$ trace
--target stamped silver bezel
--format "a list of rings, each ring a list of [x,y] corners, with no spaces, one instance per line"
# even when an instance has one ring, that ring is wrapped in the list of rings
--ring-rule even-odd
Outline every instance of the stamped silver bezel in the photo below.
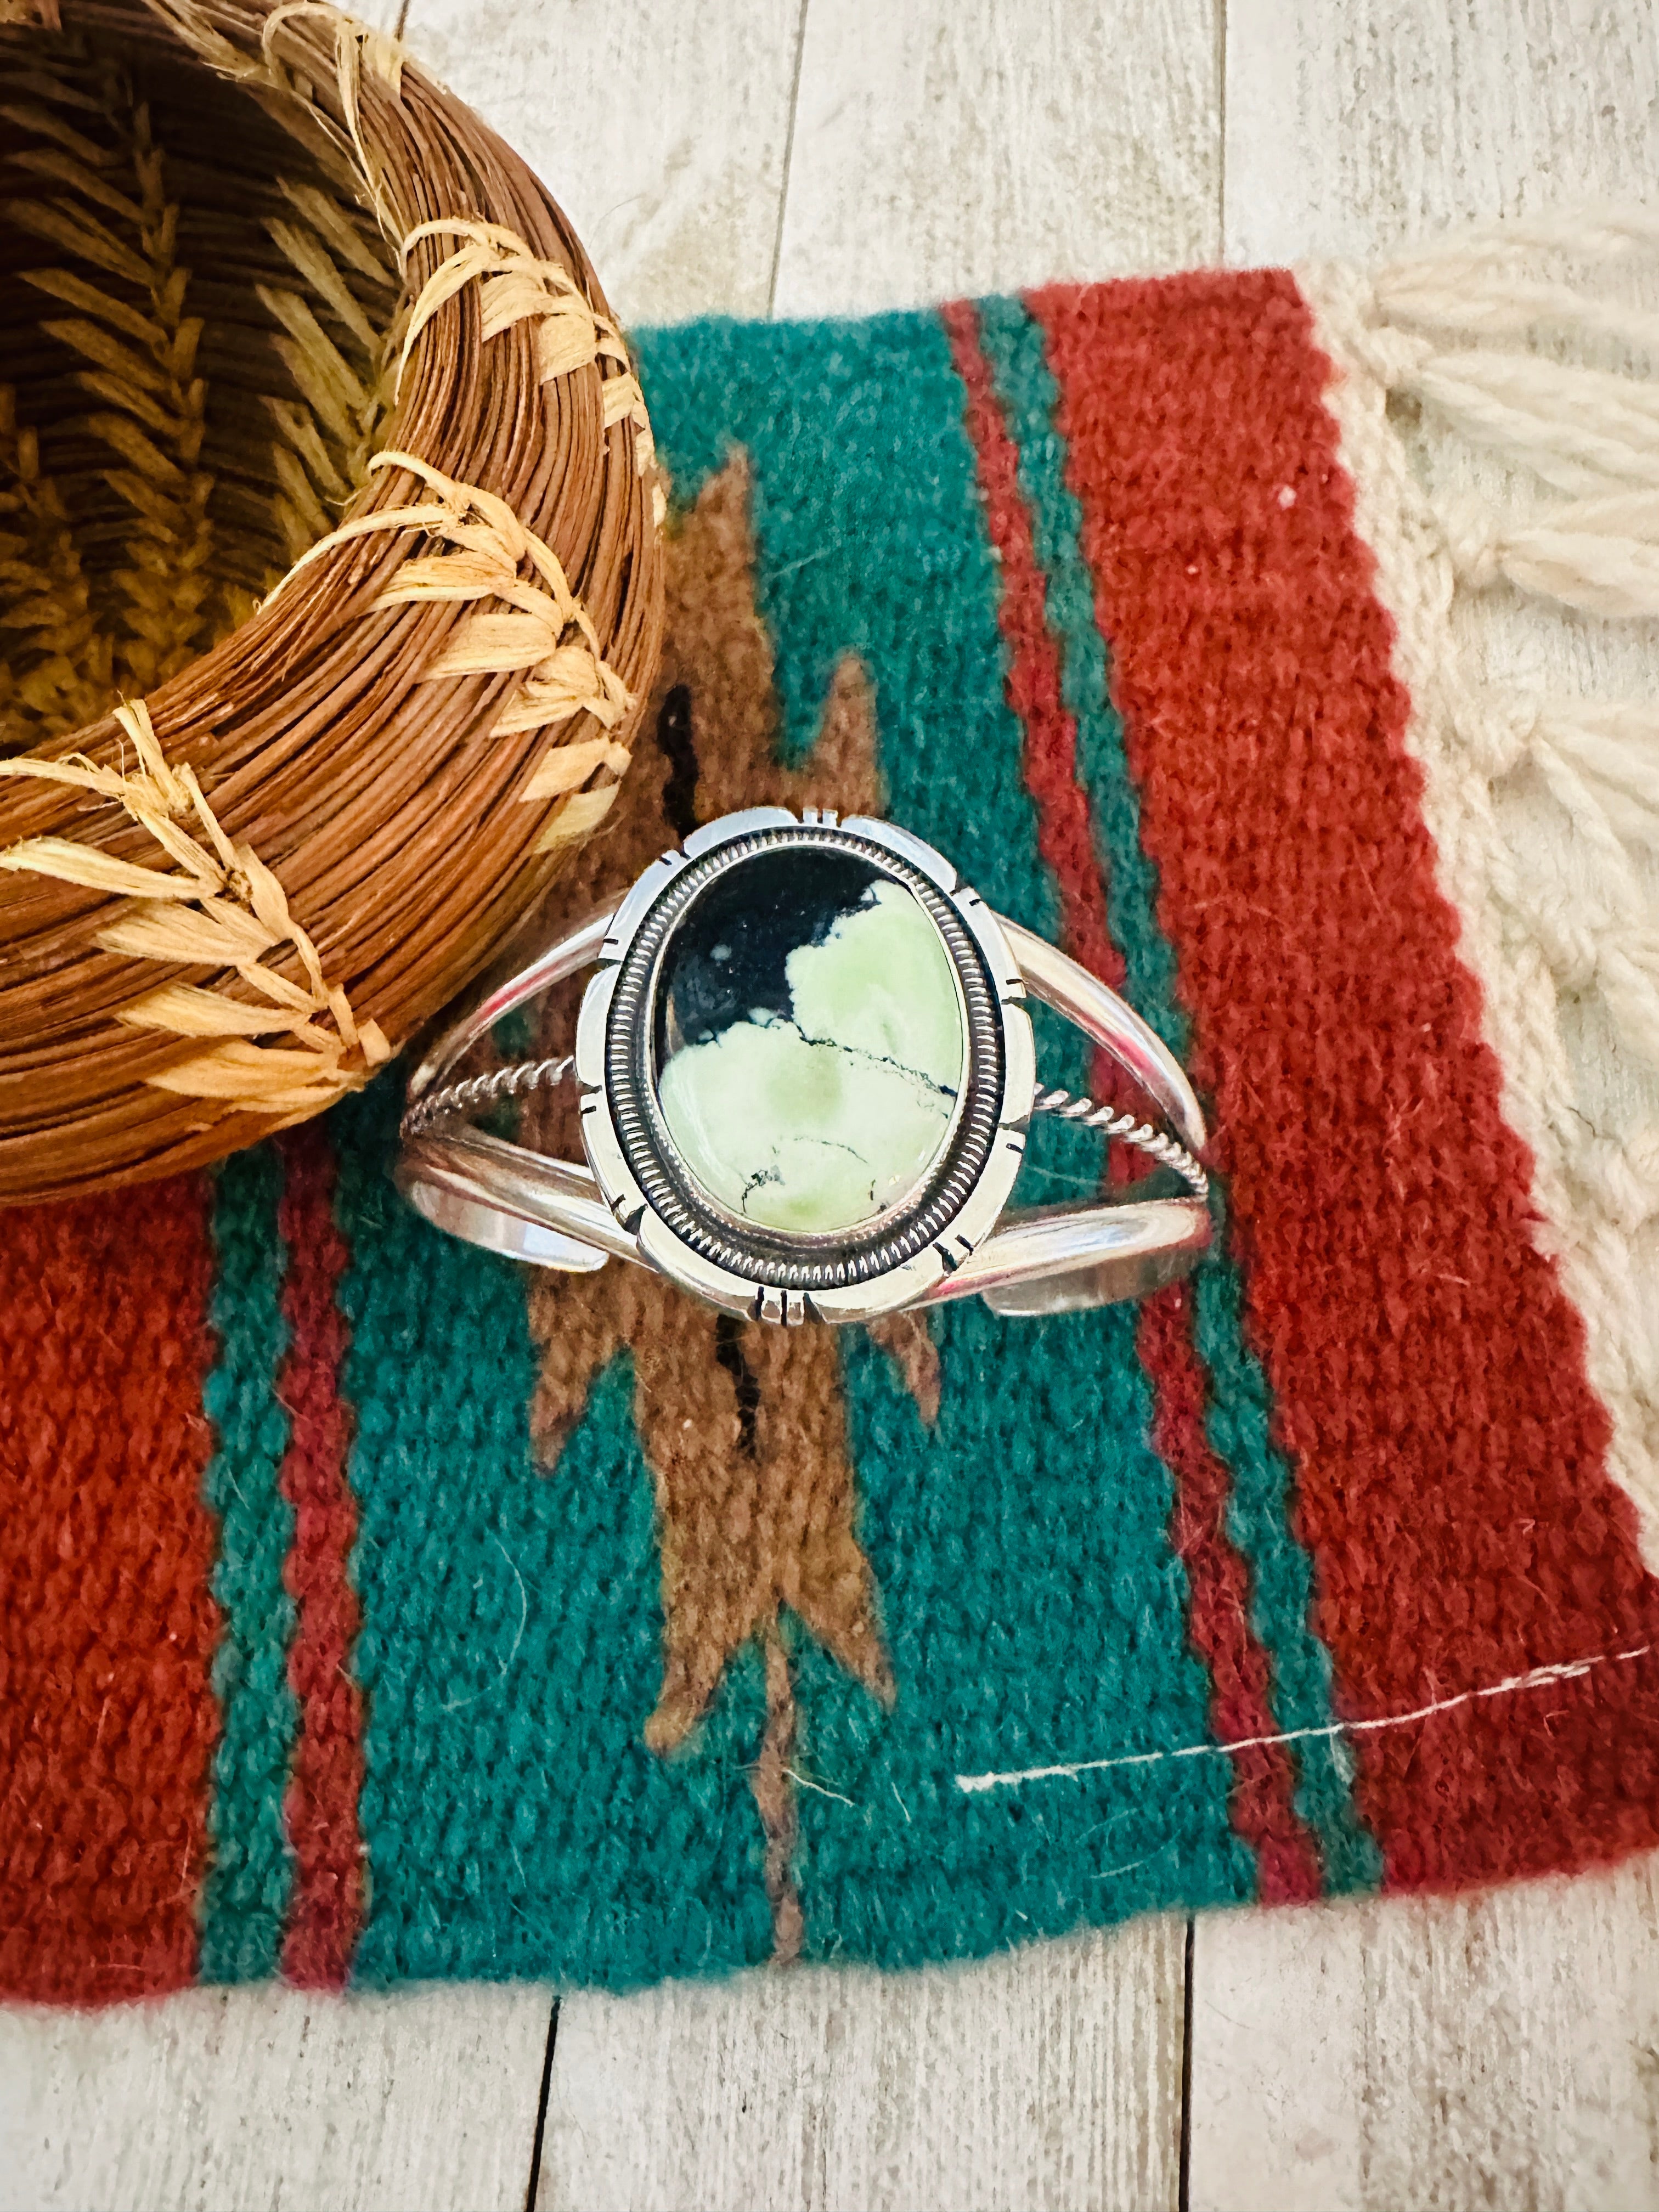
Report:
[[[911,1303],[975,1250],[1006,1206],[1023,1157],[1035,1079],[1034,1048],[1024,984],[998,921],[940,854],[908,832],[861,816],[842,822],[830,811],[756,808],[708,823],[646,870],[614,914],[580,1007],[574,1053],[583,1145],[599,1188],[618,1222],[634,1236],[641,1257],[684,1288],[726,1310],[776,1322],[870,1319]],[[969,1065],[963,1109],[936,1167],[915,1198],[851,1237],[804,1239],[739,1229],[712,1206],[674,1154],[641,1076],[657,957],[679,916],[726,869],[779,845],[829,845],[872,858],[915,892],[939,927],[968,1008]]]

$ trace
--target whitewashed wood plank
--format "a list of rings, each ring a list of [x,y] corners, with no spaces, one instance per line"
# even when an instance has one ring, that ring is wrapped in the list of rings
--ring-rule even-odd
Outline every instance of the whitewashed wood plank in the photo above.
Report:
[[[885,1978],[867,1970],[797,1969],[718,1984],[684,1984],[620,1999],[587,1994],[568,1997],[562,2007],[538,2201],[544,2211],[664,2212],[765,2206],[771,2212],[911,2212],[918,2206],[1000,2211],[1159,2212],[1177,2203],[1184,1923],[1159,1919],[971,1966]]]
[[[1229,0],[1226,10],[1225,254],[1234,264],[1273,264],[1324,254],[1363,258],[1460,222],[1605,197],[1649,198],[1659,176],[1659,26],[1648,0]]]
[[[1211,0],[1023,0],[1018,8],[988,0],[809,0],[775,301],[781,316],[866,312],[1042,283],[1182,266],[1218,257],[1220,172],[1218,61]]]
[[[410,0],[404,42],[526,158],[574,222],[617,313],[628,323],[667,322],[710,312],[764,316],[774,261],[796,59],[800,0],[747,0],[667,8],[635,0]]]
[[[1573,1881],[1522,1885],[1470,1899],[1358,1905],[1202,1918],[1196,1928],[1192,2067],[1192,2212],[1461,2212],[1474,2205],[1536,2207],[1536,2212],[1650,2212],[1659,2198],[1659,1860]]]
[[[83,2014],[15,2006],[0,2010],[0,2212],[517,2212],[526,2199],[550,2015],[550,1999],[542,1990],[460,1987],[335,2000],[266,1985],[257,1989],[191,1991],[159,2002]]]

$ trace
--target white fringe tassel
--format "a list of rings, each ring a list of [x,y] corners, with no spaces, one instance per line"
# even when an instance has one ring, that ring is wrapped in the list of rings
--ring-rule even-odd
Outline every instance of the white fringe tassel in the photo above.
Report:
[[[1477,497],[1466,496],[1441,508],[1439,516],[1458,580],[1477,590],[1501,582],[1585,613],[1609,618],[1659,617],[1659,491],[1618,494],[1559,504],[1546,514],[1526,520],[1499,516]]]
[[[1372,277],[1363,346],[1367,365],[1390,392],[1413,398],[1472,441],[1528,470],[1567,500],[1518,517],[1483,514],[1468,501],[1442,520],[1461,580],[1480,588],[1501,580],[1596,615],[1659,617],[1659,380],[1551,357],[1525,341],[1546,338],[1570,346],[1615,346],[1629,356],[1659,363],[1659,316],[1569,283],[1538,280],[1525,264],[1550,252],[1606,275],[1637,264],[1659,262],[1659,218],[1644,210],[1613,211],[1574,219],[1502,226],[1388,264]]]
[[[1597,992],[1623,1041],[1659,1072],[1659,915],[1632,858],[1632,843],[1659,849],[1659,714],[1651,709],[1542,699],[1486,689],[1453,700],[1452,721],[1473,762],[1497,785],[1525,765],[1534,769],[1566,816],[1595,869],[1594,889],[1540,866],[1532,853],[1524,869],[1508,853],[1500,854],[1493,885],[1510,913],[1529,930],[1560,989],[1575,994]]]
[[[1659,363],[1659,316],[1588,288],[1532,274],[1540,256],[1559,255],[1601,280],[1638,263],[1659,266],[1659,216],[1643,210],[1603,210],[1583,216],[1498,226],[1390,264],[1372,276],[1358,347],[1389,394],[1411,398],[1463,436],[1561,495],[1517,514],[1468,493],[1431,510],[1457,585],[1479,591],[1501,584],[1577,612],[1610,618],[1659,619],[1659,379],[1638,371]],[[1499,895],[1528,926],[1562,988],[1598,991],[1625,1043],[1659,1072],[1659,915],[1632,860],[1632,843],[1659,850],[1659,714],[1644,705],[1508,698],[1470,691],[1453,713],[1472,757],[1496,778],[1531,764],[1595,861],[1597,896],[1511,868]],[[1546,337],[1561,347],[1617,346],[1633,362],[1629,374],[1547,356],[1525,343]]]

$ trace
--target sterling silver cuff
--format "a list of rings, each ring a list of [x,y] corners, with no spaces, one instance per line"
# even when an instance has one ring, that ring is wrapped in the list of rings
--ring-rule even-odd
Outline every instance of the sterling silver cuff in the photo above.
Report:
[[[872,819],[763,806],[716,820],[652,864],[624,896],[578,924],[514,950],[478,984],[411,1077],[397,1185],[435,1225],[494,1251],[549,1267],[591,1272],[614,1257],[645,1265],[720,1310],[772,1322],[869,1321],[897,1310],[978,1293],[1000,1314],[1045,1314],[1138,1297],[1184,1275],[1208,1242],[1204,1119],[1187,1077],[1161,1040],[1114,992],[1061,952],[990,909],[938,852],[906,831]],[[1175,1171],[1191,1195],[1060,1207],[1009,1207],[1033,1115],[1048,1112],[1126,1139]],[[1028,993],[1066,1018],[1129,1075],[1168,1124],[1166,1129],[1037,1084]],[[572,1058],[520,1063],[458,1082],[451,1073],[504,1016],[588,967]],[[466,1115],[501,1097],[569,1079],[576,1085],[586,1164],[550,1158],[465,1125]]]

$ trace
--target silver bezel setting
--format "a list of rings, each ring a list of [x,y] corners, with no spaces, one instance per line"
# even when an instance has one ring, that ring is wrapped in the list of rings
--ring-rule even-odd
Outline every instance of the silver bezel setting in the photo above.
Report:
[[[940,854],[908,833],[871,818],[767,807],[726,817],[697,831],[646,870],[614,914],[580,1008],[574,1054],[584,1149],[605,1200],[649,1265],[722,1310],[776,1322],[871,1319],[916,1300],[978,1248],[1002,1215],[1021,1165],[1035,1081],[1035,1051],[1023,980],[997,919]],[[789,847],[836,848],[875,863],[915,895],[938,927],[958,982],[969,1052],[962,1103],[944,1148],[921,1188],[888,1213],[842,1237],[793,1237],[737,1222],[711,1202],[676,1154],[655,1105],[647,1048],[661,954],[680,917],[721,876],[761,854]]]

